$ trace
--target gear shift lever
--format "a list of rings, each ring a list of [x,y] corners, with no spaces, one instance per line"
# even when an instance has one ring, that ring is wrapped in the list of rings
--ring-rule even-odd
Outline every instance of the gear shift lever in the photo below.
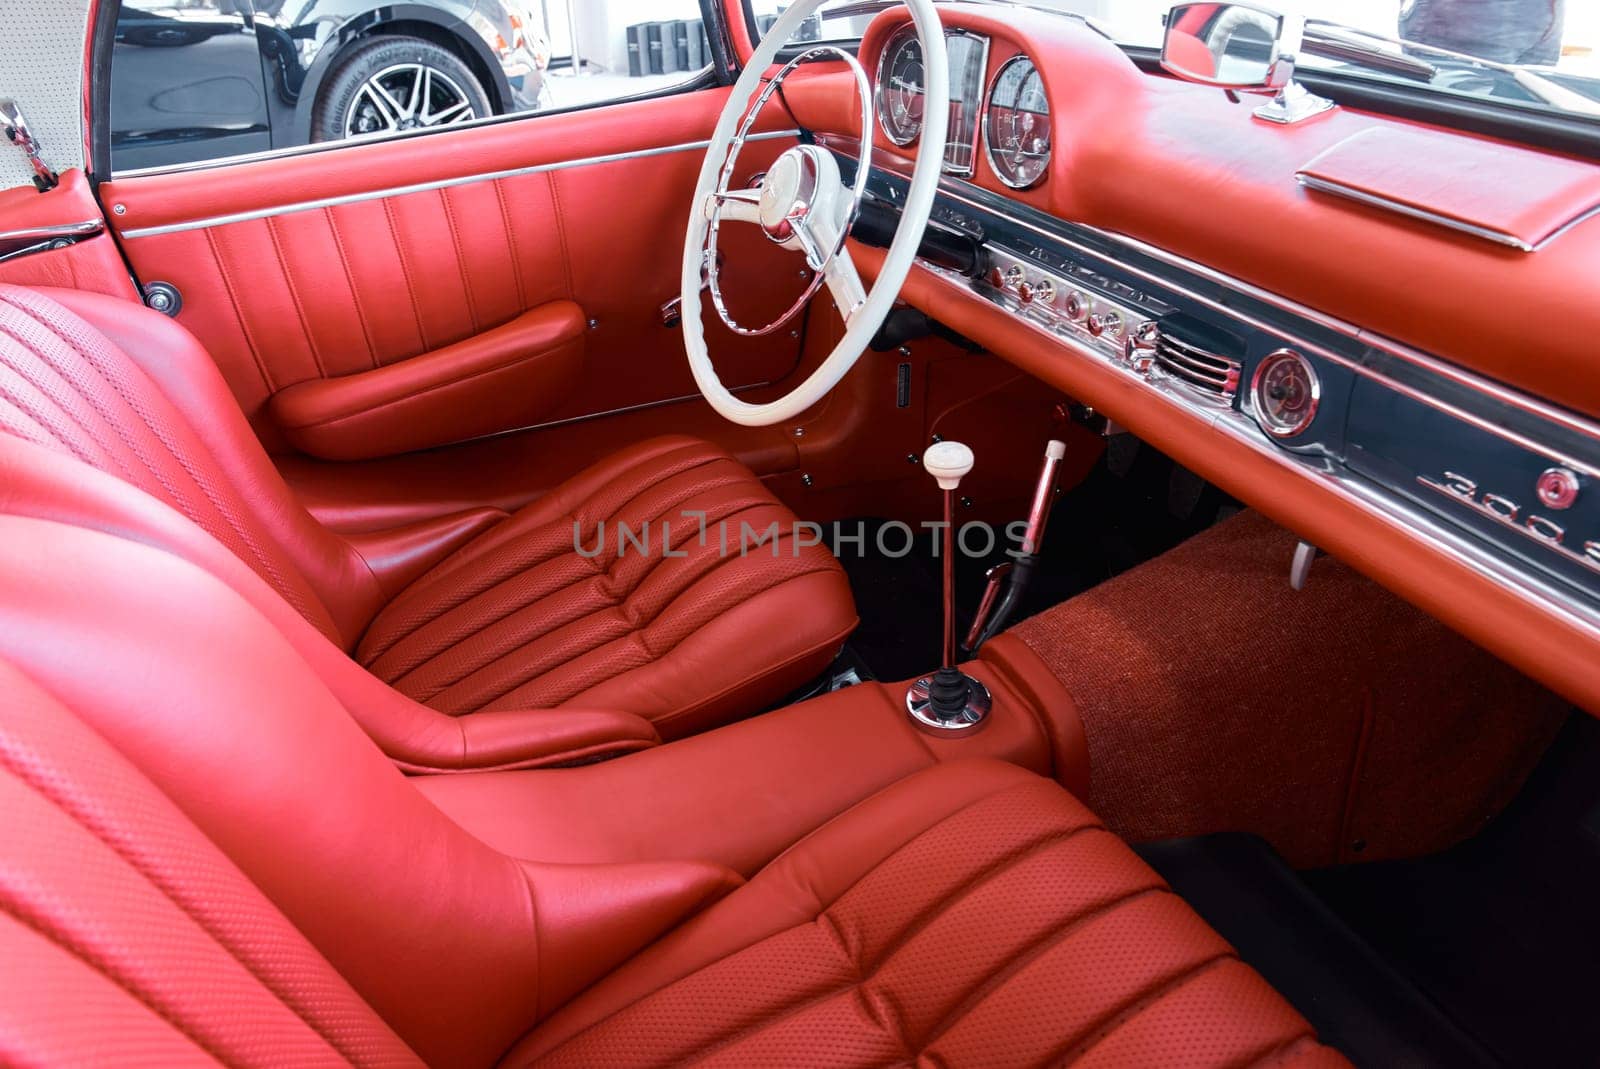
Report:
[[[974,464],[973,452],[966,445],[955,442],[938,442],[924,453],[923,466],[933,475],[944,494],[944,524],[942,532],[943,624],[941,666],[935,674],[917,679],[909,688],[906,701],[909,714],[917,725],[931,733],[947,737],[970,733],[982,727],[992,704],[989,692],[981,682],[962,673],[955,666],[957,652],[954,613],[955,492]]]

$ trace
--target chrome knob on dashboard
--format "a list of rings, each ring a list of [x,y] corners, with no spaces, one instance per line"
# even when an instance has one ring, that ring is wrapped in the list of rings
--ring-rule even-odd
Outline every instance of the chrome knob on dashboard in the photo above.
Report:
[[[1024,284],[1025,274],[1022,267],[1014,265],[1005,271],[1003,280],[1005,288],[1016,290]]]
[[[1038,281],[1033,290],[1034,298],[1041,303],[1050,304],[1054,302],[1056,295],[1054,282],[1047,277]]]
[[[1149,374],[1154,364],[1154,358],[1159,338],[1159,327],[1155,321],[1147,320],[1139,323],[1130,331],[1126,344],[1126,358],[1131,369],[1142,375]]]
[[[1119,335],[1124,327],[1121,315],[1114,310],[1107,309],[1090,317],[1090,332],[1096,336],[1105,335],[1113,338]],[[1095,327],[1098,321],[1098,329]]]
[[[1068,317],[1075,322],[1083,319],[1089,307],[1089,300],[1081,291],[1074,290],[1068,294],[1065,304],[1065,310]]]

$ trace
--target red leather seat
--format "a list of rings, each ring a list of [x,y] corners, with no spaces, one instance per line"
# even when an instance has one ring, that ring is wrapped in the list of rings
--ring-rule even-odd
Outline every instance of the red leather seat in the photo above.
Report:
[[[500,854],[452,823],[355,726],[366,713],[339,696],[250,597],[198,564],[103,524],[96,530],[38,517],[52,506],[24,479],[0,506],[0,877],[0,1051],[17,1063],[473,1065],[664,1064],[690,1059],[731,1065],[1034,1064],[1341,1064],[1299,1017],[1136,858],[1058,786],[1011,766],[986,762],[945,764],[890,787],[817,830],[746,882],[724,867],[697,861],[557,866]]]
[[[824,668],[856,622],[844,572],[826,549],[795,537],[795,519],[743,465],[706,443],[684,438],[659,439],[623,450],[508,519],[490,508],[464,516],[454,544],[405,530],[368,551],[320,525],[293,497],[241,415],[212,361],[188,333],[165,317],[101,295],[0,286],[0,428],[108,471],[178,509],[233,551],[316,627],[396,689],[450,715],[556,706],[604,707],[645,716],[666,736],[683,734],[768,705]],[[726,521],[731,537],[776,526],[781,538],[747,554],[720,554],[718,538],[700,538],[701,513],[712,527]],[[649,523],[650,551],[619,539],[619,522],[636,535]],[[674,553],[661,553],[661,538],[669,529]]]

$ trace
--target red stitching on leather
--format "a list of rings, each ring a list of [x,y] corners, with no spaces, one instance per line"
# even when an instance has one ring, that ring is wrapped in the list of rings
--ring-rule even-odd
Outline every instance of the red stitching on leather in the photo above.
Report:
[[[401,269],[423,352],[433,348],[428,339],[423,323],[416,289],[394,218],[393,198],[383,198],[382,204],[391,240],[395,249],[396,259]]]
[[[462,281],[472,334],[480,333],[480,320],[473,291],[471,273],[468,269],[468,260],[462,251],[454,213],[450,203],[447,188],[440,188],[438,192],[452,243],[458,274]]]
[[[1103,1020],[1097,1028],[1051,1060],[1052,1065],[1069,1066],[1143,1012],[1225,963],[1238,960],[1232,953],[1224,952],[1203,960],[1148,987],[1140,994]]]
[[[329,373],[323,360],[308,322],[293,276],[286,262],[280,242],[275,218],[269,216],[264,222],[281,272],[295,308],[300,327],[320,378],[327,378]]]
[[[506,239],[517,296],[517,308],[526,310],[528,305],[523,278],[520,250],[517,243],[516,230],[511,223],[508,207],[505,200],[504,185],[502,180],[495,180],[491,184],[494,189],[502,222],[502,232]]]
[[[337,224],[337,216],[332,208],[323,208],[322,213],[329,227],[352,298],[365,343],[368,349],[369,362],[374,370],[381,366],[376,345],[373,340],[365,311],[350,266],[343,239]]]
[[[228,297],[247,347],[268,394],[276,392],[278,387],[260,352],[243,311],[239,305],[234,284],[216,240],[216,228],[206,228],[203,233]]]

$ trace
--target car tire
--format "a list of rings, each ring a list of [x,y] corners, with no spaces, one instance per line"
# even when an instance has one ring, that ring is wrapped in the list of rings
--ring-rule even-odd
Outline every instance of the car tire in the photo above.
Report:
[[[464,122],[494,114],[489,98],[482,84],[461,59],[439,44],[413,37],[387,36],[370,39],[336,61],[314,106],[311,128],[313,141],[339,140],[349,136],[381,135]]]

